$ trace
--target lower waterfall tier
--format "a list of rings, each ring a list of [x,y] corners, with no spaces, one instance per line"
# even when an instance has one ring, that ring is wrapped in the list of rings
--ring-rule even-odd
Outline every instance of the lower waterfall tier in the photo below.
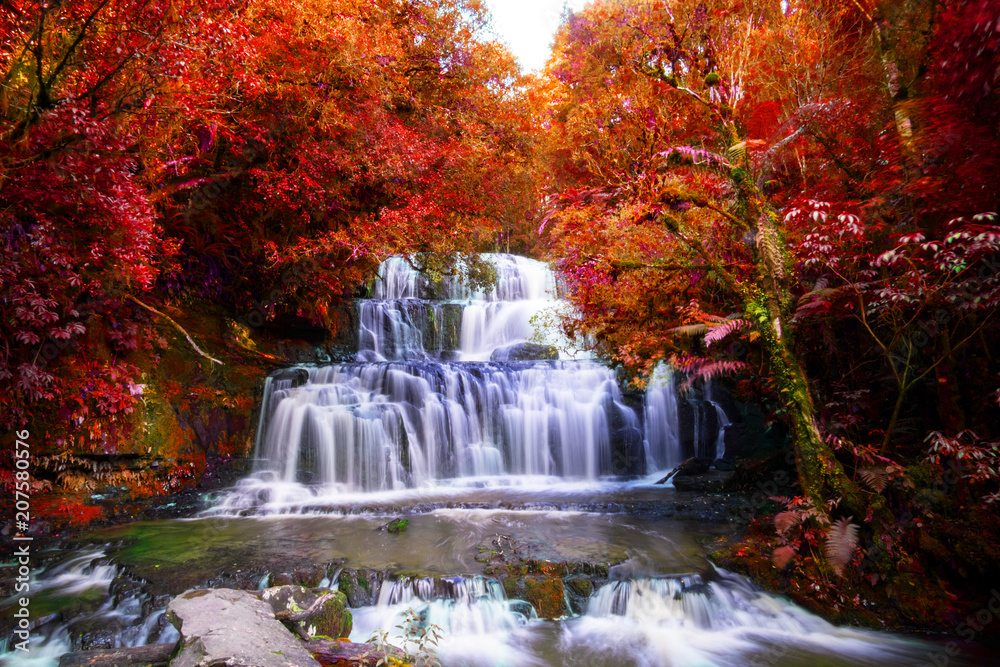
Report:
[[[308,371],[308,380],[298,386],[287,380],[275,382],[265,405],[266,419],[257,454],[257,477],[281,484],[304,484],[353,491],[379,491],[426,485],[447,479],[510,476],[552,476],[570,479],[594,480],[606,475],[630,475],[645,473],[645,452],[637,413],[624,403],[612,370],[593,362],[423,363],[347,363]]]

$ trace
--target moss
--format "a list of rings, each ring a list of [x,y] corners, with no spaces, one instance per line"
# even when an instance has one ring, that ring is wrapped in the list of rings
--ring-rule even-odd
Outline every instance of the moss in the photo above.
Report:
[[[406,530],[409,523],[409,519],[402,519],[391,522],[387,526],[387,531],[392,534],[398,534]]]
[[[561,578],[549,576],[529,576],[524,579],[525,598],[536,610],[539,617],[553,619],[561,617],[566,613],[563,583]]]
[[[347,599],[343,593],[335,592],[335,597],[324,603],[322,609],[310,622],[310,626],[315,628],[314,636],[323,635],[335,638],[347,637],[351,632],[353,625],[353,619],[351,611],[347,607]]]

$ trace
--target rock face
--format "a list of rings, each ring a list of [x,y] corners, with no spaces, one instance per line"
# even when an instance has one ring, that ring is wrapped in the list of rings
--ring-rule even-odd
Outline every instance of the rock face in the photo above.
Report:
[[[172,667],[208,667],[212,665],[225,665],[229,667],[310,667],[319,665],[288,629],[275,619],[272,607],[249,592],[226,589],[207,590],[201,589],[186,592],[176,598],[168,605],[167,616],[180,633],[178,653],[170,663]]]

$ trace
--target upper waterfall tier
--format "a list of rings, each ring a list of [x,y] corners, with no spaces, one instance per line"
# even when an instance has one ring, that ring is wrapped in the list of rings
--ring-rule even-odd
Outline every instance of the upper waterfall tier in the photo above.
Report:
[[[556,358],[569,347],[566,341],[551,333],[538,332],[534,320],[548,312],[553,315],[565,305],[558,301],[555,276],[546,264],[523,257],[504,254],[485,254],[481,257],[491,263],[496,271],[496,280],[488,289],[476,290],[459,278],[446,277],[436,283],[419,271],[405,257],[392,257],[382,264],[370,299],[360,301],[359,361],[411,360],[431,358],[467,361],[485,361],[496,359]]]

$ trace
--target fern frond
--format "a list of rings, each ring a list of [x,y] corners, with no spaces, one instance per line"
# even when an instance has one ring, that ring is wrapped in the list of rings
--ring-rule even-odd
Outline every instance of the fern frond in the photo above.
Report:
[[[795,548],[785,545],[787,546],[781,546],[775,549],[772,555],[772,562],[779,570],[784,569],[796,554]]]
[[[730,360],[716,360],[686,355],[680,357],[674,355],[671,359],[671,366],[687,374],[687,378],[680,388],[682,392],[689,390],[697,380],[707,381],[719,376],[742,373],[748,371],[749,367],[745,362]]]
[[[718,326],[710,327],[704,339],[707,348],[714,343],[723,340],[732,334],[745,329],[752,328],[753,324],[747,320],[739,319],[729,320]]]
[[[726,156],[732,163],[742,159],[746,156],[747,148],[747,142],[743,141],[728,148],[726,152]]]
[[[826,541],[826,554],[837,575],[842,576],[844,567],[851,561],[858,544],[858,537],[859,527],[851,522],[850,518],[840,518],[830,528]]]
[[[884,468],[867,468],[859,470],[859,474],[864,482],[873,490],[877,493],[881,493],[885,488],[887,484],[888,476]]]
[[[794,511],[785,511],[776,515],[774,519],[775,528],[779,535],[784,535],[790,529],[801,522],[803,517],[800,512]]]
[[[675,327],[669,330],[673,334],[690,337],[699,336],[705,334],[708,330],[708,325],[701,323],[697,324],[694,324]]]

